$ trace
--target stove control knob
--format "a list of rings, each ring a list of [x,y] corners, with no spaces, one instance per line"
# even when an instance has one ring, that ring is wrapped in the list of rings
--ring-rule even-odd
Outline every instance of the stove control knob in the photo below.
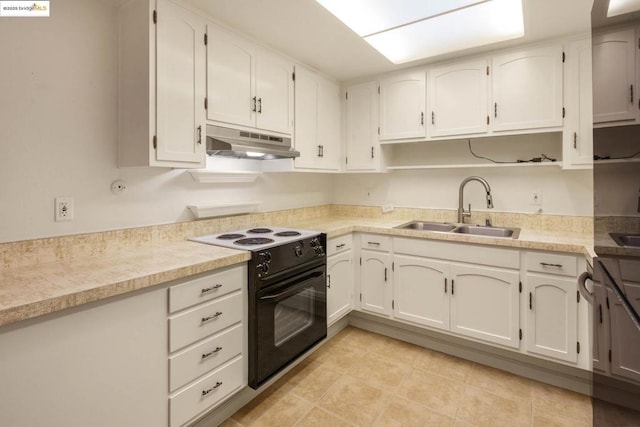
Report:
[[[301,257],[303,255],[302,251],[302,247],[300,246],[296,246],[294,249],[294,250],[296,257]]]
[[[257,265],[256,268],[262,271],[263,274],[266,275],[269,273],[270,267],[270,266],[268,262],[264,262],[262,263]]]
[[[270,262],[272,257],[270,252],[261,252],[263,253],[259,253],[258,255],[260,259],[263,263],[268,263]]]

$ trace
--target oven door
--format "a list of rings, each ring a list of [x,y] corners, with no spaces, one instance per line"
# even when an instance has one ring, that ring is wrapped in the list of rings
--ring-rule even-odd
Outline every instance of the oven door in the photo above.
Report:
[[[254,296],[255,309],[251,320],[249,372],[249,386],[256,388],[278,371],[283,368],[316,343],[326,337],[327,330],[326,315],[326,266],[323,265],[278,282],[259,290]]]

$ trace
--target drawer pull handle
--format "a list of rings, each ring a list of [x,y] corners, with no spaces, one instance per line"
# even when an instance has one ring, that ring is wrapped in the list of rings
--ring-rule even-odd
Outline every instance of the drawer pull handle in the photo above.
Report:
[[[206,390],[203,390],[202,392],[202,396],[206,396],[218,388],[223,384],[222,382],[218,381],[214,386]]]
[[[222,350],[222,347],[216,347],[215,349],[207,353],[202,354],[201,359],[206,359],[219,352]]]
[[[216,290],[222,287],[224,285],[220,284],[217,284],[211,287],[207,288],[205,288],[201,289],[201,294],[205,294],[214,290]]]
[[[210,316],[204,317],[202,317],[201,322],[204,323],[210,320],[217,319],[221,314],[222,316],[222,312],[216,312],[215,314]]]
[[[336,245],[336,249],[340,249],[346,246],[346,244],[345,243],[341,243],[343,244]]]
[[[374,242],[368,241],[367,244],[372,245],[380,246],[380,243],[378,242]]]
[[[551,263],[541,262],[540,264],[544,267],[552,267],[561,268],[564,266],[560,264],[555,264]]]

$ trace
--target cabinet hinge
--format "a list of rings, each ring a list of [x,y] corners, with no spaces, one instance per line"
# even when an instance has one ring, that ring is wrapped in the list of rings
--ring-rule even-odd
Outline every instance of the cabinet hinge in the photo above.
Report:
[[[359,263],[361,266],[362,264],[362,259],[360,256]]]
[[[488,65],[486,68],[486,74],[487,76],[490,75],[490,68]]]
[[[392,262],[392,271],[395,271],[395,262]]]
[[[359,298],[361,302],[362,300],[362,293],[360,293]]]
[[[392,300],[392,310],[395,309],[395,305],[394,307],[395,303],[394,305],[394,300]]]
[[[522,329],[519,329],[519,340],[522,340],[523,336],[523,334]]]
[[[155,134],[153,137],[153,148],[156,149],[157,149],[157,137]]]
[[[638,49],[640,49],[640,37],[638,40]]]
[[[345,99],[348,100],[348,92],[345,92]]]
[[[379,95],[380,93],[380,87],[379,85],[377,89],[378,93]]]
[[[292,79],[295,83],[295,70],[292,74]]]
[[[487,119],[486,122],[488,126],[490,123],[490,118],[488,114],[487,116]]]
[[[522,293],[522,283],[520,280],[519,285],[519,293]]]
[[[348,157],[345,157],[345,164],[348,164]]]
[[[576,347],[578,355],[580,352],[580,343],[578,340],[577,345],[577,347]]]
[[[566,55],[564,51],[562,53],[562,62],[564,63],[566,59]]]
[[[154,25],[155,24],[157,23],[157,12],[158,11],[154,10],[152,16]]]
[[[612,353],[611,349],[609,349],[608,354],[608,358],[609,362],[612,362]]]
[[[204,44],[207,45],[208,43],[208,36],[206,32],[204,35]]]
[[[577,295],[577,303],[581,302],[580,301],[580,292],[578,291],[576,291]]]
[[[565,107],[563,107],[562,110],[562,118],[565,118],[566,112]]]
[[[607,309],[610,309],[610,306],[608,297],[606,297],[606,303]]]
[[[378,127],[377,132],[379,136],[380,134],[380,127]]]
[[[208,99],[206,96],[204,99],[204,106],[205,110],[208,109]]]

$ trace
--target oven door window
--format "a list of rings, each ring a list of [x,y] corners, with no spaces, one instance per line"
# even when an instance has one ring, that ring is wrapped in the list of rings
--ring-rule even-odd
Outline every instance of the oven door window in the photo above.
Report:
[[[274,346],[279,347],[294,337],[302,333],[312,326],[315,314],[314,305],[314,296],[315,292],[313,288],[309,287],[278,303],[274,309]]]

